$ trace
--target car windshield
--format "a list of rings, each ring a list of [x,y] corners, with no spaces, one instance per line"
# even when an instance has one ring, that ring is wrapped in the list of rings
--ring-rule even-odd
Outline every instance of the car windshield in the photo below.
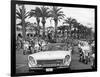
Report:
[[[47,49],[47,51],[51,51],[64,50],[70,50],[71,48],[72,47],[65,44],[61,43],[63,44],[59,43],[54,43],[56,44],[48,44]]]

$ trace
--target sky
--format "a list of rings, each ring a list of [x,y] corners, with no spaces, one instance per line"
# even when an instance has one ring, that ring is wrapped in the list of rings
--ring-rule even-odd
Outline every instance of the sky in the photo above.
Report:
[[[94,28],[93,29],[94,32],[95,22],[95,16],[94,18],[95,14],[94,16],[95,10],[94,9],[88,8],[81,8],[77,7],[79,8],[73,7],[60,7],[62,8],[61,11],[63,11],[66,16],[66,17],[70,17],[74,18],[80,23],[86,26]],[[41,7],[38,5],[25,5],[26,11],[30,11],[31,9],[35,9],[35,7]],[[54,21],[50,22],[50,18],[49,17],[46,21],[46,25],[45,23],[46,27],[50,26],[54,26]],[[36,22],[36,21],[35,17],[31,17],[33,18],[28,18],[25,20],[32,23]],[[58,26],[62,25],[63,21],[62,19],[62,21],[58,23]],[[18,8],[18,6],[16,5],[17,10]],[[40,25],[41,26],[42,26],[41,22]],[[17,22],[19,22],[18,19]]]

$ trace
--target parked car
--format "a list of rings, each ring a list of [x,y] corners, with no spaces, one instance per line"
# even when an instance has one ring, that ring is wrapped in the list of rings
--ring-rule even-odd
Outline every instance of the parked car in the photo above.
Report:
[[[28,63],[29,71],[36,71],[40,70],[48,72],[48,71],[51,72],[58,69],[67,69],[65,70],[70,69],[71,59],[71,50],[65,51],[60,51],[56,50],[58,51],[43,51],[32,54],[28,56]]]

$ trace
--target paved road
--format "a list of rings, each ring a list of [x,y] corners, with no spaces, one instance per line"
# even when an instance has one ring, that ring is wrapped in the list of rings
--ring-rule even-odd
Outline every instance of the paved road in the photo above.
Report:
[[[86,69],[91,69],[91,66],[89,64],[85,64],[78,61],[79,59],[79,55],[77,54],[76,54],[72,55],[71,69],[71,70],[75,70]],[[29,72],[28,69],[27,63],[21,64],[23,63],[19,64],[16,64],[16,72],[19,73],[25,73]],[[27,62],[27,61],[26,60],[26,62]]]
[[[78,54],[74,54],[73,56],[72,54],[72,58],[71,69],[74,70],[87,69],[91,69],[91,68],[90,64],[85,64],[81,62],[79,62],[79,55]]]

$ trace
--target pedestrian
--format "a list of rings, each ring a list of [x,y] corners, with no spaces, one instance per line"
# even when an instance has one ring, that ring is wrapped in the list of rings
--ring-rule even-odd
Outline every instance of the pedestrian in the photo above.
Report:
[[[25,54],[26,54],[29,48],[29,42],[27,41],[23,41],[23,49]]]

